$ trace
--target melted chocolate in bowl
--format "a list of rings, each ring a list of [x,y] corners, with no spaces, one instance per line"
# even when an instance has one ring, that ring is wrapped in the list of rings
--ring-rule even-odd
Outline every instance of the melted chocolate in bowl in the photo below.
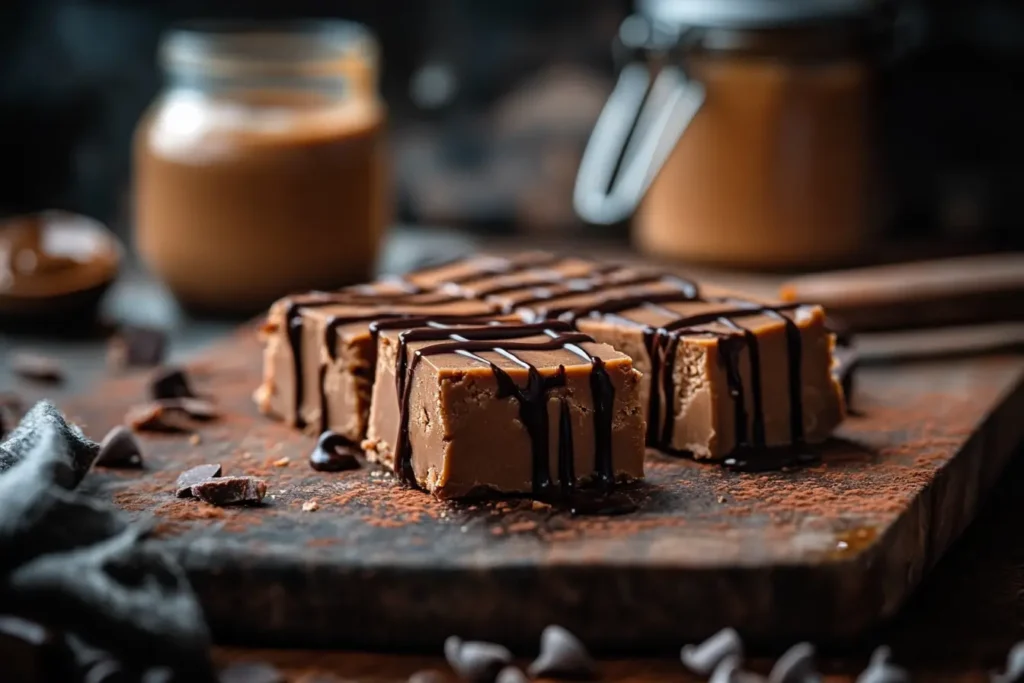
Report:
[[[52,211],[12,218],[0,223],[0,316],[18,319],[51,319],[72,313],[79,317],[92,317],[103,294],[118,274],[123,248],[117,238],[102,224],[85,216],[64,212]]]

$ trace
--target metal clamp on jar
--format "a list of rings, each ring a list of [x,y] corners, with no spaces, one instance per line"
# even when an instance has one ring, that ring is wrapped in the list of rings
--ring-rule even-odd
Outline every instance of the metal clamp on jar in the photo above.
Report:
[[[635,241],[644,252],[680,259],[769,268],[821,265],[851,260],[868,245],[870,231],[870,41],[878,25],[878,2],[871,0],[807,0],[788,2],[757,0],[638,0],[638,14],[628,18],[620,29],[620,45],[647,58],[626,64],[593,132],[580,167],[574,197],[575,208],[585,220],[606,225],[634,217]]]

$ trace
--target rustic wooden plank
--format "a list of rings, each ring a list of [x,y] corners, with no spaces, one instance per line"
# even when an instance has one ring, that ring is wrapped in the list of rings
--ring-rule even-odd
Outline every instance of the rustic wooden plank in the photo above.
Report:
[[[618,518],[580,518],[518,502],[475,504],[440,503],[419,492],[405,490],[379,469],[323,475],[305,464],[314,442],[258,415],[249,398],[259,376],[260,352],[249,330],[199,356],[193,367],[197,386],[218,398],[226,417],[202,429],[196,446],[181,436],[145,436],[147,467],[143,473],[98,471],[86,481],[100,494],[138,515],[155,515],[161,526],[159,543],[182,560],[219,635],[249,643],[435,647],[452,632],[530,645],[547,622],[561,622],[603,650],[657,650],[698,638],[730,623],[755,639],[846,638],[895,611],[969,521],[1024,433],[1024,357],[1008,355],[925,361],[893,367],[867,368],[859,378],[858,415],[851,418],[824,449],[822,464],[801,471],[747,474],[650,453],[648,482],[632,491],[640,511]],[[261,509],[219,509],[174,497],[171,484],[183,468],[211,461],[222,463],[226,474],[255,473],[267,478],[273,498]],[[144,377],[109,379],[66,407],[98,438],[144,395]],[[302,503],[316,498],[320,510],[303,513]],[[271,464],[287,455],[287,467]]]

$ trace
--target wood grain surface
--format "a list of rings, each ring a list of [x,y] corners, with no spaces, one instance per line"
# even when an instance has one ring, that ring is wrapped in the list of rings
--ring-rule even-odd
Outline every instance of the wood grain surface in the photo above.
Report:
[[[561,622],[603,652],[665,651],[730,623],[755,640],[781,642],[807,636],[821,642],[849,639],[897,609],[971,519],[1024,434],[1024,358],[1014,355],[928,360],[862,371],[855,403],[857,411],[823,450],[821,465],[789,472],[739,474],[717,467],[650,453],[647,482],[629,492],[640,508],[622,517],[582,517],[517,501],[467,505],[437,502],[420,492],[404,490],[379,468],[334,474],[315,473],[305,462],[314,442],[258,415],[249,397],[260,373],[260,352],[248,329],[199,356],[192,366],[198,388],[217,398],[225,417],[200,429],[197,445],[184,436],[147,436],[145,471],[97,471],[86,483],[127,510],[158,518],[161,545],[181,558],[218,636],[250,644],[305,646],[435,647],[452,632],[528,647],[546,623]],[[226,474],[252,473],[267,478],[273,497],[259,509],[221,509],[173,497],[172,482],[184,468],[205,462],[221,462]],[[126,408],[145,397],[145,377],[110,378],[65,406],[96,438],[121,420]],[[320,509],[303,513],[302,503],[316,499]]]

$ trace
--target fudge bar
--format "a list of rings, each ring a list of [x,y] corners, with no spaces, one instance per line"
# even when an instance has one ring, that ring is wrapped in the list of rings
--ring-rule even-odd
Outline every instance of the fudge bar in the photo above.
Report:
[[[404,482],[424,488],[440,498],[456,498],[488,492],[527,493],[543,498],[589,484],[607,485],[643,476],[644,440],[644,412],[639,393],[640,377],[629,357],[556,320],[537,324],[442,325],[419,320],[425,326],[408,328],[401,319],[379,323],[379,354],[367,443],[368,458],[393,467]]]
[[[282,419],[291,425],[314,435],[330,429],[357,445],[365,437],[378,344],[371,328],[372,322],[401,317],[432,315],[441,320],[474,319],[492,314],[495,307],[482,302],[455,298],[451,300],[440,299],[429,293],[368,299],[336,293],[291,298],[277,302],[272,308],[262,331],[265,344],[263,380],[255,395],[257,405],[263,413]]]
[[[500,292],[505,279],[519,276],[517,287],[557,280],[588,272],[593,264],[577,259],[562,259],[544,252],[526,252],[509,258],[479,255],[420,270],[400,278],[393,278],[331,292],[317,292],[285,298],[273,304],[261,332],[265,346],[263,381],[253,397],[262,413],[282,419],[293,426],[315,435],[329,429],[356,444],[365,438],[378,345],[370,325],[376,321],[401,317],[431,316],[436,319],[453,321],[497,314],[495,305],[478,300],[478,294],[490,287]]]
[[[647,407],[647,446],[666,451],[687,452],[698,458],[721,458],[740,448],[758,449],[824,441],[843,418],[845,410],[842,389],[831,373],[834,338],[827,328],[822,307],[752,300],[718,288],[706,287],[672,275],[655,276],[625,268],[612,278],[600,273],[585,283],[541,297],[530,291],[511,291],[490,299],[504,310],[515,310],[527,321],[557,318],[571,322],[577,329],[627,354],[642,373],[641,396]]]

